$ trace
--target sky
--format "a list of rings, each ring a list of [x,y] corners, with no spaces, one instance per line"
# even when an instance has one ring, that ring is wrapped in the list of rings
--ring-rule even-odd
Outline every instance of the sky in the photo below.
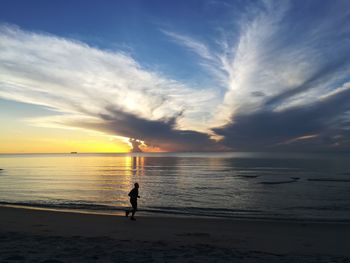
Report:
[[[284,0],[280,1],[258,0],[196,0],[162,1],[149,0],[111,1],[89,1],[1,0],[0,21],[0,153],[60,152],[203,151],[350,151],[350,2],[346,0]]]

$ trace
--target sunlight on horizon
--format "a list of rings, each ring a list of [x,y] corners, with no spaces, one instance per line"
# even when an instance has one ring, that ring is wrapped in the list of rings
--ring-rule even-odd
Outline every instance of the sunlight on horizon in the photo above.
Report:
[[[128,144],[118,140],[112,140],[107,137],[111,136],[89,136],[85,137],[82,133],[81,137],[75,135],[64,138],[65,137],[41,137],[37,136],[29,137],[17,137],[16,135],[4,138],[1,138],[1,146],[0,153],[4,154],[9,153],[68,153],[72,152],[87,153],[126,153],[131,152],[131,148]]]

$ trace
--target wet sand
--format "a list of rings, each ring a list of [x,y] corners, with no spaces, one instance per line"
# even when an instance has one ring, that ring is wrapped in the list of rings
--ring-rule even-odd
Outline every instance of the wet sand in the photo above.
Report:
[[[309,223],[287,222],[198,218],[138,217],[135,222],[121,216],[101,215],[22,209],[18,208],[0,207],[0,262],[155,262],[350,262],[350,247],[349,242],[350,224],[334,223]]]

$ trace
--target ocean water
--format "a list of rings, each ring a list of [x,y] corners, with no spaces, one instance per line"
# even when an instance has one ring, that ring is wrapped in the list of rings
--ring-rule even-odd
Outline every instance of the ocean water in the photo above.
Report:
[[[127,195],[136,181],[140,184],[139,214],[146,215],[219,217],[234,218],[266,218],[295,220],[338,221],[350,221],[350,156],[345,154],[255,153],[164,153],[154,154],[141,153],[137,154],[60,154],[0,155],[0,205],[16,205],[48,209],[69,210],[99,213],[120,214],[129,204]]]

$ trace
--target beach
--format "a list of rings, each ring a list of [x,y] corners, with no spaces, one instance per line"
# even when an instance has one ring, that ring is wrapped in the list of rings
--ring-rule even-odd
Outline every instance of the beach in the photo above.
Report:
[[[6,207],[0,207],[0,262],[205,262],[350,262],[349,238],[350,224],[342,223],[314,223],[281,221],[203,218],[171,217],[137,217],[136,222],[122,216],[75,213],[58,211],[40,210]]]

